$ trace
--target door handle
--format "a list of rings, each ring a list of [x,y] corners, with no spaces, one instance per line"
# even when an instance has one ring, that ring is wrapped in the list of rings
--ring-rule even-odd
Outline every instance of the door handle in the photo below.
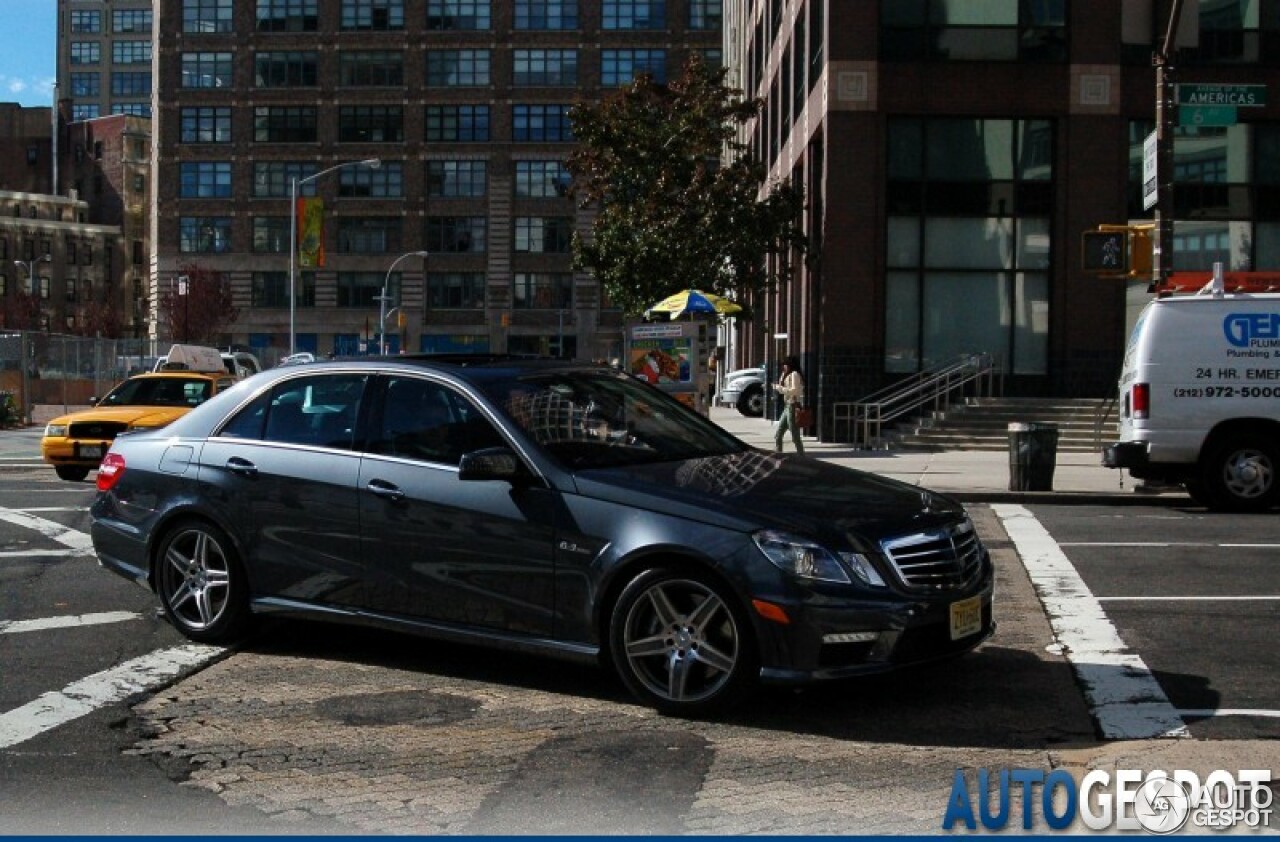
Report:
[[[231,472],[245,477],[252,478],[256,477],[258,473],[258,467],[253,463],[240,457],[230,457],[225,465],[226,469]]]
[[[397,486],[384,480],[376,479],[372,479],[367,483],[366,488],[375,495],[382,497],[396,503],[403,501],[407,495]]]

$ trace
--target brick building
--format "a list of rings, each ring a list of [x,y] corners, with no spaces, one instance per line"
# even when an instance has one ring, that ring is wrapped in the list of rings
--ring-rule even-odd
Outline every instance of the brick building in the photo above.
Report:
[[[149,117],[151,112],[153,0],[58,0],[57,80],[59,99],[69,103],[69,120],[79,121],[116,114]]]
[[[1142,149],[1155,121],[1154,47],[1165,33],[1171,5],[1167,0],[975,3],[958,0],[725,0],[726,61],[738,85],[767,101],[764,113],[743,135],[774,176],[803,182],[809,197],[806,224],[818,249],[791,285],[755,304],[759,317],[732,335],[735,365],[801,354],[820,410],[966,353],[991,352],[1004,365],[1006,391],[1024,394],[1102,396],[1113,394],[1131,313],[1146,297],[1146,281],[1104,280],[1082,271],[1081,234],[1100,224],[1150,221],[1142,199]],[[1238,108],[1229,125],[1211,125],[1226,115],[1190,111],[1174,140],[1173,270],[1202,270],[1221,260],[1229,270],[1276,269],[1280,259],[1280,3],[1272,0],[1187,0],[1174,63],[1177,83],[1266,86],[1265,105]]]
[[[157,3],[154,234],[157,282],[172,282],[182,267],[193,264],[229,279],[240,317],[227,340],[250,345],[267,362],[291,350],[357,352],[379,336],[380,294],[387,287],[387,343],[391,350],[533,352],[579,357],[617,356],[621,342],[621,312],[608,308],[595,279],[570,269],[569,237],[590,223],[564,194],[563,160],[572,146],[567,108],[629,82],[638,71],[673,78],[693,50],[720,61],[720,0],[258,0],[254,2],[163,0]],[[300,198],[323,200],[323,266],[299,265],[290,278],[290,194],[295,183]]]
[[[52,184],[52,110],[47,107],[25,107],[15,103],[0,102],[0,189],[30,193],[50,193]]]

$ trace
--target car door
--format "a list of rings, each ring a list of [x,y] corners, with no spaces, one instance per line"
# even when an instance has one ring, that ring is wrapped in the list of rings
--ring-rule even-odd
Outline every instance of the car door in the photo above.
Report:
[[[459,481],[457,467],[462,453],[506,443],[501,434],[471,399],[447,384],[415,373],[382,376],[370,423],[368,448],[360,469],[359,494],[364,556],[367,561],[370,605],[376,610],[428,620],[542,636],[551,634],[554,593],[555,496],[541,481],[517,485],[503,481]]]
[[[354,446],[355,428],[369,375],[358,373],[325,372],[284,379],[240,410],[207,441],[199,457],[202,492],[229,517],[230,526],[240,538],[255,596],[356,607],[363,604],[357,483],[361,456]]]

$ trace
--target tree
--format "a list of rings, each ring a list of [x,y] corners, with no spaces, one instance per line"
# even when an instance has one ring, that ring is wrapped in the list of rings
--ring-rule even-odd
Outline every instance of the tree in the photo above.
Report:
[[[88,301],[82,309],[81,318],[77,320],[75,329],[73,333],[85,336],[99,336],[105,338],[118,338],[122,336],[124,325],[120,312],[113,300],[109,299],[105,301]]]
[[[736,139],[736,128],[762,112],[762,100],[747,100],[724,84],[725,70],[712,68],[694,55],[678,80],[662,86],[646,74],[618,93],[598,103],[578,104],[569,113],[578,146],[565,164],[574,178],[572,192],[583,207],[599,207],[589,240],[574,235],[574,267],[594,272],[614,304],[633,316],[670,294],[692,288],[733,296],[770,289],[790,272],[792,250],[804,254],[806,242],[800,223],[803,201],[802,190],[789,183],[766,184],[766,169],[747,154],[747,147]]]
[[[15,330],[23,330],[36,331],[42,329],[41,316],[41,302],[38,296],[29,293],[21,290],[14,290],[9,296],[0,296],[0,326]]]
[[[177,342],[214,345],[225,327],[237,320],[239,310],[234,306],[229,282],[220,274],[192,263],[182,265],[172,283],[161,287],[158,298],[159,318],[169,325],[171,338]]]

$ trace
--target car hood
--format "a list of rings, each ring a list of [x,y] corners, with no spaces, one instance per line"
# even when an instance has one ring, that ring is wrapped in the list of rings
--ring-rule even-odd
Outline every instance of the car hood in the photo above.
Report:
[[[884,538],[934,528],[963,516],[963,506],[948,497],[891,479],[802,456],[772,454],[757,449],[738,453],[660,464],[584,470],[577,474],[578,491],[583,495],[746,531],[767,528],[782,529],[839,544],[844,536],[858,536],[874,544]]]
[[[101,422],[124,424],[128,426],[150,427],[161,427],[190,412],[190,407],[124,406],[107,408],[97,408],[69,414],[52,419],[49,423],[53,425],[64,425],[76,423]]]

